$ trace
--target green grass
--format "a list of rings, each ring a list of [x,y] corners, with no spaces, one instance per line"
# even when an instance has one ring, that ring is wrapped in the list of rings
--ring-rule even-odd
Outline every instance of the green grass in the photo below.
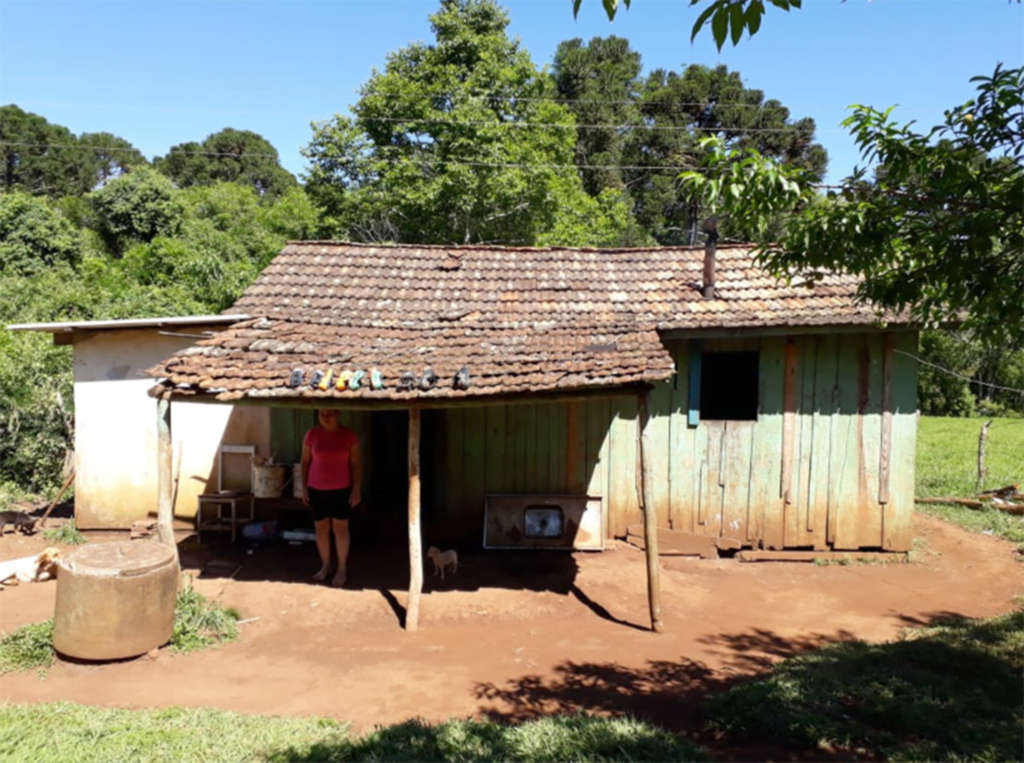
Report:
[[[180,653],[196,651],[236,640],[238,633],[236,623],[240,616],[236,610],[221,607],[194,591],[190,584],[177,595],[173,632],[169,646],[172,651]],[[53,665],[55,658],[53,643],[53,619],[25,626],[11,634],[0,639],[0,673],[37,669],[44,670]]]
[[[985,620],[953,620],[934,627],[909,631],[901,640],[876,645],[852,640],[783,661],[766,675],[737,686],[708,702],[711,727],[728,739],[778,743],[792,751],[822,751],[896,761],[936,760],[953,761],[996,761],[1020,759],[1024,744],[1024,611]]]
[[[0,750],[0,761],[33,761],[37,763],[118,763],[135,760],[157,763],[182,761],[296,763],[303,761],[618,761],[707,760],[702,749],[674,735],[631,719],[599,719],[582,716],[547,718],[518,726],[456,720],[434,725],[416,721],[382,727],[361,738],[350,738],[346,725],[328,719],[255,716],[210,709],[127,710],[94,708],[64,702],[44,704],[0,706],[0,737],[7,742]]]
[[[59,527],[45,530],[42,536],[47,540],[63,544],[72,545],[84,544],[86,539],[77,528],[73,519],[70,519]]]
[[[181,653],[195,651],[235,640],[238,634],[237,625],[240,615],[237,610],[221,607],[195,591],[190,582],[179,592],[176,601],[174,627],[170,644],[172,651]]]
[[[0,639],[0,674],[4,673],[37,669],[45,670],[55,662],[55,653],[53,647],[53,619],[44,622],[28,625],[11,634]]]
[[[916,497],[952,497],[971,498],[977,494],[977,452],[979,435],[984,419],[922,417],[919,422],[916,467]],[[987,438],[986,451],[987,475],[981,490],[997,488],[1013,483],[1024,485],[1024,419],[994,419]],[[1024,543],[1024,517],[1011,515],[990,507],[975,509],[949,504],[917,504],[916,509],[975,532],[983,532],[1000,536],[1018,543]]]

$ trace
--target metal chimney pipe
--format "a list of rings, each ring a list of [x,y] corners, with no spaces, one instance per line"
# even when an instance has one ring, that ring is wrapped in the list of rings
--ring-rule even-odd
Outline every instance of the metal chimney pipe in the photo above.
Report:
[[[710,217],[703,222],[702,229],[707,236],[705,247],[702,296],[706,298],[714,298],[715,294],[716,245],[718,236],[716,217]]]

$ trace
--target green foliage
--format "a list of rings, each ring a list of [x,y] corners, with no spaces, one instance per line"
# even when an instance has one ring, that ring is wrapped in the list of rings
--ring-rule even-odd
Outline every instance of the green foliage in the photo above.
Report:
[[[720,52],[728,37],[734,46],[739,43],[745,30],[752,36],[759,31],[766,8],[764,0],[710,0],[695,22],[691,32],[691,43],[706,25],[710,24],[714,40]],[[767,0],[774,6],[788,12],[791,8],[798,9],[802,6],[802,0]],[[699,4],[702,0],[690,0],[691,7]]]
[[[764,157],[765,164],[784,177],[791,175],[813,181],[821,180],[827,165],[827,153],[821,145],[813,142],[814,120],[807,118],[791,120],[789,110],[775,99],[766,100],[763,91],[746,88],[739,73],[720,65],[714,68],[693,64],[680,73],[658,70],[649,74],[642,88],[639,106],[644,126],[631,132],[625,154],[625,163],[634,168],[623,173],[635,203],[638,221],[663,244],[697,244],[700,219],[714,213],[691,188],[679,182],[679,172],[699,168],[715,181],[731,161],[749,163],[756,157]],[[740,215],[720,225],[722,236],[745,239],[750,225]],[[718,156],[710,149],[712,136],[725,156]]]
[[[155,160],[154,166],[174,181],[178,188],[213,185],[220,183],[234,183],[252,188],[259,196],[274,197],[296,186],[295,178],[286,170],[280,166],[278,152],[270,142],[255,132],[226,128],[208,136],[202,143],[188,142],[172,147],[166,156]]]
[[[985,342],[1020,347],[1024,342],[1024,306],[1019,287],[1024,281],[1024,89],[1024,69],[1005,70],[998,66],[992,77],[977,77],[978,97],[947,112],[945,122],[924,135],[892,122],[889,112],[858,106],[846,122],[867,161],[878,163],[874,181],[869,183],[861,169],[843,181],[842,190],[817,199],[808,184],[797,194],[770,184],[753,185],[747,195],[721,195],[724,210],[734,220],[745,219],[749,210],[768,209],[787,216],[780,233],[757,229],[763,265],[780,274],[814,277],[823,272],[846,272],[860,277],[859,297],[928,326],[959,321]],[[772,171],[771,161],[758,162],[755,174],[763,176]]]
[[[45,195],[54,198],[82,195],[130,168],[145,164],[146,160],[129,142],[108,133],[87,133],[77,137],[65,127],[49,123],[44,117],[24,111],[12,104],[0,108],[0,159],[4,163],[0,173],[0,192],[18,190],[34,195]]]
[[[730,737],[744,737],[782,745],[793,752],[816,751],[844,758],[850,756],[897,761],[938,760],[1000,761],[1018,759],[1024,742],[1024,685],[1019,678],[1024,667],[1024,613],[1019,611],[987,620],[957,619],[907,633],[901,640],[876,645],[852,640],[785,660],[765,675],[740,685],[711,700],[707,710],[713,729]]]
[[[155,170],[141,166],[130,173],[111,182],[91,195],[92,205],[96,215],[98,230],[114,254],[121,254],[136,242],[148,243],[160,235],[173,236],[180,230],[185,209],[170,180]]]
[[[70,545],[80,545],[85,543],[86,539],[77,528],[73,518],[55,528],[45,530],[43,534],[45,539],[53,542]]]
[[[80,156],[85,156],[91,159],[93,184],[86,190],[92,190],[97,184],[101,186],[112,180],[117,178],[136,168],[149,165],[147,159],[128,141],[106,131],[96,133],[83,133],[77,140],[78,145],[90,151],[81,150],[74,152]]]
[[[376,72],[364,86],[351,118],[338,117],[315,125],[313,139],[303,152],[311,161],[306,188],[340,236],[357,240],[415,242],[532,244],[555,228],[562,209],[571,209],[574,216],[586,215],[585,196],[572,164],[575,139],[574,119],[566,108],[547,99],[553,94],[550,79],[539,72],[524,49],[506,35],[508,16],[493,0],[443,0],[440,11],[430,17],[435,37],[434,44],[415,43],[390,54],[384,72]]]
[[[608,188],[622,191],[627,186],[621,169],[627,134],[620,126],[636,124],[641,120],[638,105],[638,77],[642,67],[640,54],[631,49],[627,39],[611,36],[607,38],[593,38],[586,45],[578,38],[562,42],[555,53],[552,74],[558,98],[564,101],[577,120],[575,158],[586,192],[595,197]]]
[[[930,416],[971,416],[975,409],[975,400],[970,387],[969,380],[978,367],[974,361],[971,342],[963,334],[941,331],[926,331],[921,333],[919,354],[922,359],[946,369],[952,373],[945,372],[931,365],[921,364],[918,370],[918,406],[922,414]]]
[[[0,273],[33,274],[44,268],[51,267],[59,263],[75,264],[80,256],[80,236],[71,223],[44,199],[18,191],[0,194]]]
[[[55,652],[53,646],[53,619],[39,623],[27,625],[0,639],[0,674],[11,672],[50,668],[55,663]],[[0,736],[6,736],[0,732]]]
[[[190,582],[179,593],[176,600],[173,633],[170,644],[172,651],[182,653],[196,651],[233,641],[238,637],[237,622],[240,618],[239,613],[233,609],[221,607],[195,591]]]

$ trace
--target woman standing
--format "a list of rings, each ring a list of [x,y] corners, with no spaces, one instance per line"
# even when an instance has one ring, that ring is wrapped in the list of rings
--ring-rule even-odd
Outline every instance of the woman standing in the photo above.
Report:
[[[321,408],[318,413],[319,424],[308,431],[304,437],[301,461],[301,472],[303,488],[303,502],[312,509],[321,568],[312,578],[316,581],[325,581],[331,573],[331,542],[333,537],[337,555],[337,567],[331,584],[336,587],[343,586],[346,580],[348,555],[350,545],[349,522],[351,509],[360,504],[363,466],[358,438],[352,430],[338,423],[337,410]]]

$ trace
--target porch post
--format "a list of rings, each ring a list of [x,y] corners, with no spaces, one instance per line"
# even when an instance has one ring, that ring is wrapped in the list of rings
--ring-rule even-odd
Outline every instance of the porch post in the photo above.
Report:
[[[658,557],[657,526],[656,507],[652,499],[651,472],[651,439],[647,425],[648,421],[648,402],[650,392],[649,388],[638,396],[638,426],[640,427],[641,475],[644,524],[644,537],[647,567],[647,579],[649,610],[652,630],[656,633],[665,632],[661,616],[660,585],[660,571]]]
[[[159,542],[172,548],[177,562],[178,554],[173,531],[173,453],[171,431],[171,400],[165,396],[157,400],[157,444],[158,476],[157,485],[158,489],[157,538]]]
[[[405,622],[406,631],[416,631],[418,627],[419,606],[423,580],[423,569],[420,512],[420,434],[421,412],[418,408],[410,408],[409,412],[408,441],[408,474],[409,482],[408,505],[410,579]]]

